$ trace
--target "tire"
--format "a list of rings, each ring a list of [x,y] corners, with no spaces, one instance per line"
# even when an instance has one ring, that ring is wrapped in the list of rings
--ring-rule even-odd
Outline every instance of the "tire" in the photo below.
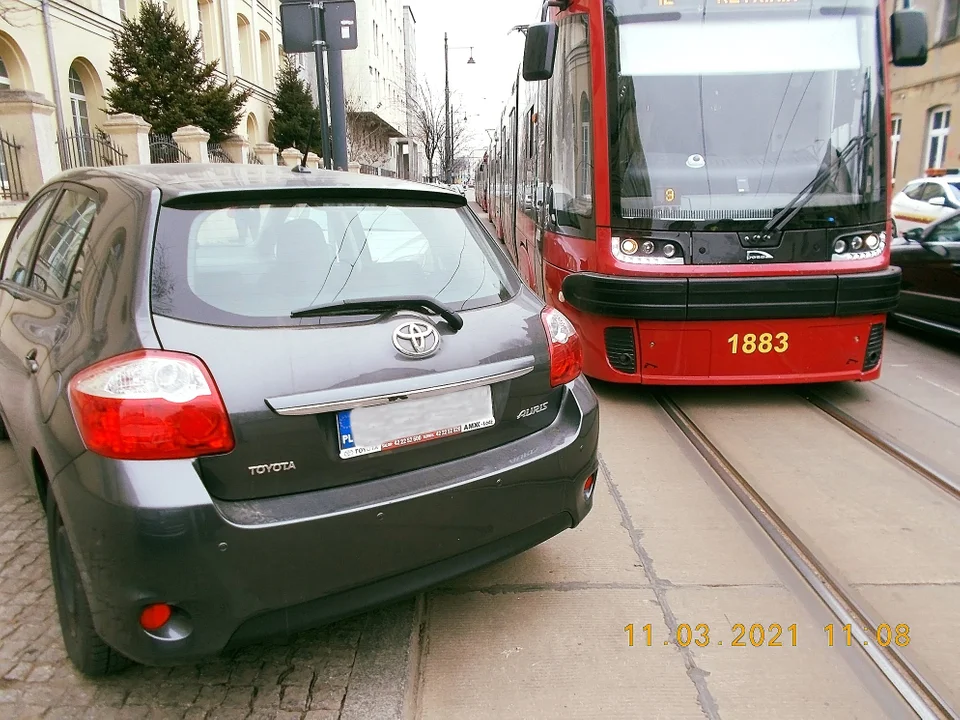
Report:
[[[51,568],[58,612],[63,640],[67,654],[74,666],[82,673],[90,677],[103,677],[120,671],[134,664],[105,643],[96,632],[88,600],[83,587],[74,555],[52,489],[48,488],[47,496],[47,523]]]

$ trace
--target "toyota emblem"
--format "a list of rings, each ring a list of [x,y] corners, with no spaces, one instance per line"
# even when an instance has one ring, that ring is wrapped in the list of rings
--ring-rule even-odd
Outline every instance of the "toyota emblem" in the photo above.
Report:
[[[440,346],[440,334],[434,326],[426,322],[413,320],[402,323],[393,331],[393,343],[395,348],[403,354],[411,357],[424,358],[434,354]]]

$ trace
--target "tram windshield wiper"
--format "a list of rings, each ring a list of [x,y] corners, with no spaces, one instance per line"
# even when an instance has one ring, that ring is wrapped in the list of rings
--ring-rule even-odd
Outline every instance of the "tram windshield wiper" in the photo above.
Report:
[[[774,215],[764,227],[762,232],[768,232],[775,229],[780,229],[792,220],[803,206],[809,201],[820,188],[833,174],[837,167],[856,151],[860,150],[877,135],[875,131],[852,137],[847,144],[827,166],[822,168],[808,184],[778,212]]]
[[[401,309],[427,312],[441,316],[456,333],[463,327],[463,320],[460,314],[433,298],[426,296],[397,296],[382,298],[357,299],[318,305],[291,312],[290,318],[302,318],[365,313],[383,313]]]

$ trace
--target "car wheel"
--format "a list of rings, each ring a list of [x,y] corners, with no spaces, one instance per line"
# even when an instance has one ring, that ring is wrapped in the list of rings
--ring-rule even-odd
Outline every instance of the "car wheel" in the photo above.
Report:
[[[74,666],[82,673],[91,677],[105,676],[129,667],[132,662],[107,645],[96,632],[89,604],[81,581],[78,567],[52,489],[47,494],[47,515],[48,537],[53,582],[62,635],[67,654]]]

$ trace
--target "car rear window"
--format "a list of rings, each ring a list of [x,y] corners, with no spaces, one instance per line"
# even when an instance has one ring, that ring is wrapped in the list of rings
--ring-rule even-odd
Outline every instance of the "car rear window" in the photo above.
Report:
[[[284,204],[225,205],[190,208],[161,207],[152,270],[152,304],[154,313],[174,318],[227,326],[274,326],[317,322],[290,319],[291,312],[312,306],[351,300],[425,294],[459,311],[503,302],[519,291],[519,279],[466,208],[404,204],[384,204],[293,202]]]

